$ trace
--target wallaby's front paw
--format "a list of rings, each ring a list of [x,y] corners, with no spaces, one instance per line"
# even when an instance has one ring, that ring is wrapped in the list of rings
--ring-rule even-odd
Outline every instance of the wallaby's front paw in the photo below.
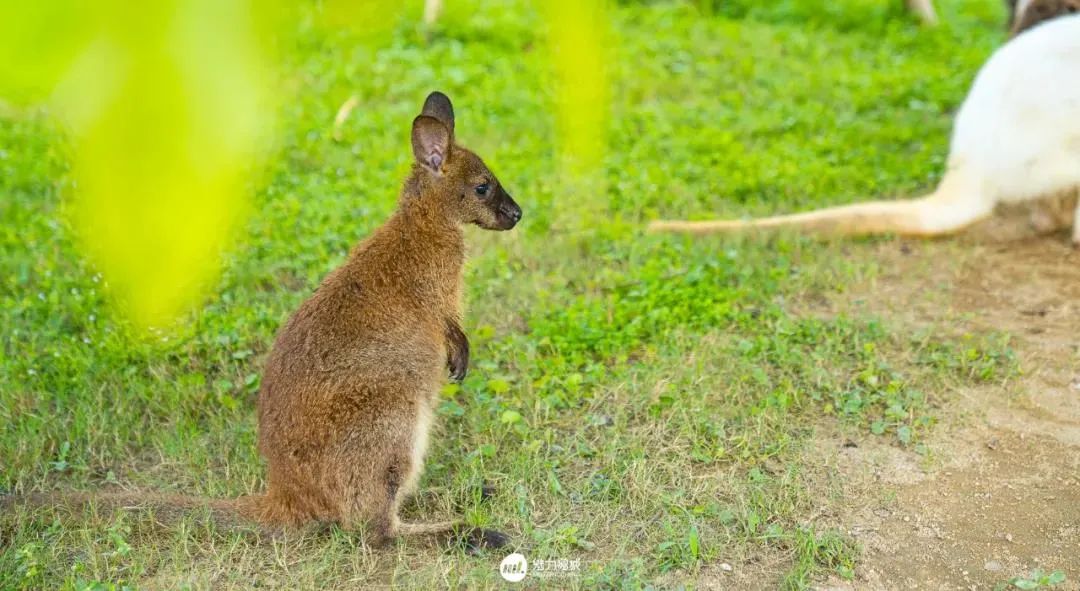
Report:
[[[456,382],[461,382],[466,377],[469,363],[469,343],[467,338],[456,321],[447,320],[446,327],[446,333],[448,349],[447,365],[450,372],[450,378]]]
[[[450,379],[455,382],[461,383],[467,375],[468,365],[468,361],[467,357],[462,358],[461,356],[451,356],[448,361],[448,367],[450,374]]]

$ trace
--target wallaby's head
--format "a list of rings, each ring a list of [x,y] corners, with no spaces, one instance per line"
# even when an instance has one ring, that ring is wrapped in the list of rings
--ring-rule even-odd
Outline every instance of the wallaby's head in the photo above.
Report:
[[[1080,0],[1005,0],[1010,10],[1009,29],[1010,34],[1014,36],[1044,22],[1062,16],[1080,12]]]
[[[424,198],[440,200],[438,206],[447,216],[461,224],[474,224],[489,230],[510,230],[522,218],[522,211],[495,176],[478,156],[454,142],[454,112],[449,97],[439,92],[432,92],[426,99],[421,114],[413,120],[412,143],[415,161],[413,174],[429,194]]]

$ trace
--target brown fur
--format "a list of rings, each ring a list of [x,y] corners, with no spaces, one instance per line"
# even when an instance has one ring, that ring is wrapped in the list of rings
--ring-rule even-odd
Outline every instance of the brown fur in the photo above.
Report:
[[[259,398],[259,448],[269,464],[269,490],[256,511],[260,522],[290,526],[318,520],[368,526],[377,540],[387,540],[400,533],[425,532],[432,528],[403,527],[397,520],[398,506],[417,486],[438,393],[449,365],[454,378],[463,379],[468,359],[468,343],[460,328],[462,267],[465,256],[462,225],[474,223],[489,229],[509,229],[520,219],[520,210],[479,158],[453,142],[453,110],[445,96],[433,93],[413,126],[414,168],[403,189],[399,210],[378,230],[355,248],[347,262],[327,277],[314,295],[301,306],[280,332],[268,359]],[[487,195],[477,195],[477,186],[487,185]]]
[[[216,511],[230,512],[273,529],[329,522],[368,531],[374,543],[384,543],[399,535],[448,533],[458,528],[459,522],[408,525],[398,522],[398,507],[417,486],[439,391],[449,372],[457,380],[464,378],[468,363],[468,342],[460,327],[462,272],[465,255],[463,225],[475,224],[487,229],[510,230],[521,217],[521,210],[478,156],[454,143],[454,114],[449,98],[432,92],[413,124],[412,141],[416,161],[401,193],[398,209],[383,226],[355,247],[345,263],[332,272],[281,328],[266,363],[258,401],[259,449],[269,465],[267,493],[233,501],[201,502]],[[477,529],[467,533],[472,544],[501,546],[507,538],[498,532]],[[184,507],[194,502],[187,498],[163,502]]]

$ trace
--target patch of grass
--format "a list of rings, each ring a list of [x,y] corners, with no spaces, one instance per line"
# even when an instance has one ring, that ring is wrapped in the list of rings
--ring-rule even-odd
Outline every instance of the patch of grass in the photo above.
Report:
[[[1035,569],[1026,576],[1019,576],[1011,578],[1007,583],[1001,583],[995,586],[995,590],[999,591],[1007,589],[1019,589],[1028,591],[1042,589],[1051,589],[1067,581],[1067,578],[1063,571],[1057,570],[1050,572],[1046,572],[1041,569]]]
[[[944,26],[927,31],[879,0],[791,1],[768,3],[623,3],[615,10],[616,84],[605,167],[596,183],[573,184],[557,176],[548,80],[534,5],[451,2],[442,28],[427,42],[411,28],[398,28],[385,47],[370,50],[349,34],[303,29],[282,66],[282,92],[288,93],[277,154],[257,192],[255,214],[227,258],[225,274],[209,299],[182,322],[142,338],[110,312],[107,282],[82,258],[66,218],[69,157],[62,132],[44,111],[0,118],[0,313],[6,331],[0,374],[0,489],[13,493],[113,487],[224,497],[260,490],[265,473],[255,450],[254,402],[262,359],[278,326],[354,243],[389,214],[408,163],[407,127],[424,93],[440,87],[456,100],[459,138],[486,158],[525,208],[525,223],[511,234],[470,233],[467,331],[474,345],[472,370],[464,384],[444,390],[420,496],[405,509],[407,520],[463,514],[473,523],[507,529],[528,558],[583,560],[579,576],[550,579],[555,588],[645,589],[659,581],[693,581],[718,561],[738,562],[766,549],[787,557],[774,578],[789,588],[803,588],[824,572],[850,577],[859,552],[841,532],[817,529],[808,521],[822,501],[817,468],[800,460],[821,421],[843,421],[868,437],[880,435],[903,445],[919,441],[956,385],[1003,379],[1016,369],[1006,336],[921,334],[868,316],[809,317],[796,304],[809,293],[835,293],[872,266],[863,248],[784,237],[760,240],[644,236],[639,229],[649,218],[756,214],[924,190],[941,174],[950,118],[978,66],[1002,38],[1000,7],[969,0],[942,5]],[[388,583],[402,588],[498,587],[497,557],[403,543],[390,552],[370,550],[356,535],[338,530],[268,539],[216,526],[196,514],[160,525],[152,509],[118,513],[59,508],[0,516],[0,588],[356,588]],[[335,142],[329,125],[339,104],[354,93],[362,101]],[[496,497],[481,504],[475,492],[484,481],[496,486]]]

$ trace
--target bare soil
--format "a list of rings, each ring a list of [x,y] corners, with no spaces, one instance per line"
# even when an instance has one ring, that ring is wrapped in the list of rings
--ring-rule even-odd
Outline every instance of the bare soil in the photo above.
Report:
[[[876,279],[844,296],[835,306],[863,306],[895,322],[969,332],[1003,331],[1012,335],[1023,376],[1005,383],[957,393],[957,405],[929,443],[930,458],[873,441],[852,448],[833,445],[835,468],[844,480],[844,497],[831,518],[863,545],[864,552],[854,581],[829,580],[820,589],[1003,589],[1008,580],[1036,569],[1066,571],[1067,581],[1055,589],[1080,591],[1080,256],[1064,236],[1026,237],[1013,218],[998,218],[953,241],[933,242],[894,241],[861,246],[882,263]]]

